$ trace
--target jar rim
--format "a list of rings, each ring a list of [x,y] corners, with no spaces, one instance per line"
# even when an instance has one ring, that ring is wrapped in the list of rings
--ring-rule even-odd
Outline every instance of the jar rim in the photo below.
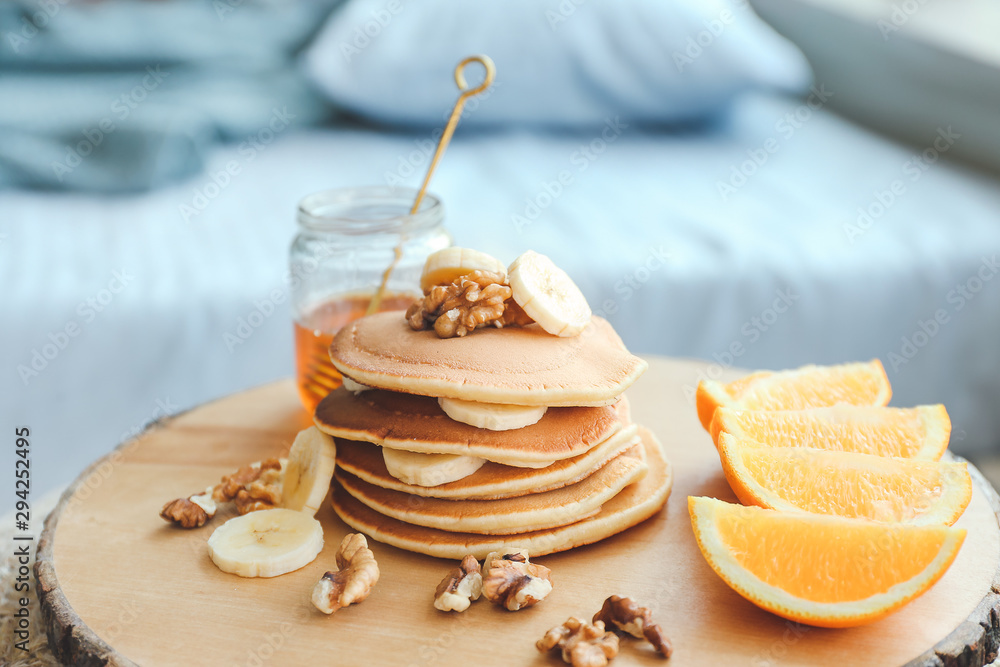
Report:
[[[297,222],[304,228],[319,232],[350,235],[367,234],[382,232],[417,231],[440,225],[443,220],[443,205],[439,197],[426,192],[418,212],[411,215],[409,211],[418,193],[416,188],[381,186],[333,188],[312,193],[302,198],[298,205]],[[373,211],[371,215],[362,215],[357,212],[368,207]]]

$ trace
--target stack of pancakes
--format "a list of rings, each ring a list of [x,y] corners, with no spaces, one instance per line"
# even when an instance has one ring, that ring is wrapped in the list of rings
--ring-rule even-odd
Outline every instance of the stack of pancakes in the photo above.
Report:
[[[367,316],[342,329],[331,346],[331,359],[355,391],[340,387],[321,402],[314,413],[317,427],[337,439],[337,468],[333,507],[346,524],[384,543],[433,556],[458,559],[470,553],[482,559],[488,552],[515,545],[541,555],[592,543],[622,531],[654,515],[666,502],[673,479],[660,444],[649,431],[631,422],[624,391],[646,368],[645,362],[629,353],[608,322],[595,316],[581,335],[566,338],[550,335],[535,324],[521,328],[481,329],[466,337],[441,339],[432,331],[411,331],[400,311]],[[391,476],[383,458],[382,448],[429,454],[477,457],[487,462],[466,477],[433,486],[411,484]],[[489,430],[453,420],[439,406],[438,397],[491,404],[547,407],[542,417],[534,424],[510,430]]]

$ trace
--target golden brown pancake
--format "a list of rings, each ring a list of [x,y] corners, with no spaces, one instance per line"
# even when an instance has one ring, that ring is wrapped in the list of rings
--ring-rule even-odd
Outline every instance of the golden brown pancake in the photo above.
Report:
[[[562,338],[547,333],[538,326],[480,329],[464,337],[440,339],[433,330],[413,331],[404,320],[403,311],[389,311],[360,318],[341,329],[330,347],[331,360],[340,372],[365,385],[414,394],[504,404],[558,406],[596,406],[612,404],[647,368],[646,362],[629,353],[609,323],[596,316],[579,336]]]
[[[379,446],[365,442],[337,440],[337,465],[356,477],[376,486],[418,496],[458,500],[465,499],[500,499],[547,491],[578,482],[588,476],[616,456],[638,443],[637,426],[628,425],[586,453],[569,459],[564,459],[542,469],[521,468],[488,462],[473,474],[460,480],[432,487],[407,484],[391,476],[386,468]]]
[[[319,429],[337,438],[374,443],[386,447],[426,453],[440,453],[473,456],[510,465],[543,465],[582,454],[605,440],[622,427],[622,419],[614,406],[550,408],[537,423],[518,429],[503,431],[490,431],[452,420],[440,408],[436,398],[379,390],[368,390],[356,395],[341,387],[322,400],[314,412],[314,421]]]
[[[471,532],[487,534],[514,534],[574,523],[599,511],[602,505],[645,474],[647,467],[638,454],[631,456],[627,450],[578,483],[545,492],[495,500],[454,500],[420,497],[374,486],[342,470],[337,472],[336,478],[340,486],[361,502],[382,514],[409,523],[455,532]]]
[[[593,543],[618,533],[654,515],[666,503],[672,484],[672,470],[665,458],[660,444],[648,430],[640,428],[649,470],[642,480],[626,488],[604,505],[599,513],[582,521],[557,528],[504,536],[451,532],[409,524],[380,514],[358,501],[342,488],[335,489],[332,502],[335,511],[345,523],[379,541],[400,548],[441,558],[460,559],[470,553],[479,560],[489,553],[510,546],[524,547],[535,557]]]

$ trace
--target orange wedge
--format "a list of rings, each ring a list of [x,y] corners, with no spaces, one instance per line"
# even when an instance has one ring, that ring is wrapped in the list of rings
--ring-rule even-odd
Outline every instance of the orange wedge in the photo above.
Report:
[[[961,515],[972,498],[972,482],[965,463],[915,460],[800,447],[770,447],[738,439],[723,432],[719,442],[719,454],[727,481],[742,503],[789,512],[797,510],[848,517],[919,524],[953,524]]]
[[[703,426],[708,431],[715,410],[722,406],[750,410],[793,410],[831,406],[841,403],[874,406],[886,405],[891,397],[891,388],[883,366],[878,359],[863,363],[851,363],[833,366],[805,366],[798,369],[775,372],[759,371],[728,384],[723,384],[709,380],[699,382],[696,393],[697,412]]]
[[[689,509],[698,546],[713,570],[736,592],[764,609],[792,621],[824,627],[849,627],[879,620],[928,590],[944,573],[955,559],[967,531],[951,527],[888,523],[799,512],[785,512],[730,504],[712,498],[689,497]]]
[[[948,447],[951,429],[951,423],[944,405],[918,406],[914,408],[897,408],[839,405],[834,407],[784,411],[740,410],[723,407],[715,411],[710,427],[710,432],[717,446],[720,433],[727,433],[742,439],[753,440],[769,446],[788,447],[811,447],[822,449],[937,461]]]

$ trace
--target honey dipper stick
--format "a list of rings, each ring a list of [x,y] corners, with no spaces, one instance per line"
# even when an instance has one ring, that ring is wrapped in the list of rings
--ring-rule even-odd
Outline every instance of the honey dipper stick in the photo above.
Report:
[[[453,135],[465,104],[468,99],[488,89],[495,78],[495,65],[487,55],[475,55],[463,59],[457,66],[454,72],[454,77],[460,92],[437,146],[413,205],[410,210],[410,215],[416,214],[425,195],[429,182],[438,163]],[[383,274],[380,285],[367,307],[366,314],[372,314],[377,312],[385,293],[390,276],[401,258],[403,246],[406,236],[404,230],[394,251],[394,258]],[[472,61],[483,65],[486,73],[483,81],[476,87],[470,89],[464,75],[464,70]]]

